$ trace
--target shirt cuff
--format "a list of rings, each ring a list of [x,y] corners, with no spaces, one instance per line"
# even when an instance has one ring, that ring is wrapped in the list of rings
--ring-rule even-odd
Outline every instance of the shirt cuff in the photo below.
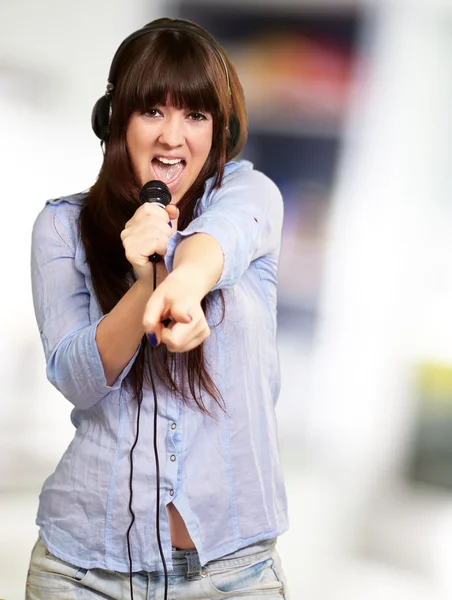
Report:
[[[138,354],[140,346],[138,346],[134,354],[111,386],[107,385],[103,366],[96,340],[97,329],[101,321],[108,315],[103,315],[91,329],[87,343],[86,350],[87,352],[88,362],[91,366],[91,374],[98,394],[104,395],[120,388],[123,381],[127,376]]]

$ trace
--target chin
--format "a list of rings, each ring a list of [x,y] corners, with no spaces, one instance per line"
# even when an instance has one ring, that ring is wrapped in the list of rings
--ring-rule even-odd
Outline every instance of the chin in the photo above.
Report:
[[[177,204],[180,200],[182,198],[183,194],[176,192],[173,194],[170,189],[172,198],[171,203],[173,204]]]

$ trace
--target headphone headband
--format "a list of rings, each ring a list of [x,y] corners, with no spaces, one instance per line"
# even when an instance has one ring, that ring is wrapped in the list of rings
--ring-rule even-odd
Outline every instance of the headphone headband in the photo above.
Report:
[[[115,79],[117,68],[120,62],[123,50],[127,46],[136,39],[153,31],[170,31],[186,33],[190,33],[195,35],[202,39],[212,47],[223,64],[229,93],[232,97],[229,74],[226,61],[217,44],[202,33],[194,24],[192,26],[188,20],[187,24],[181,25],[174,24],[164,25],[147,25],[129,35],[119,46],[113,58],[110,68],[107,85],[106,93],[109,94],[114,90],[116,83]]]

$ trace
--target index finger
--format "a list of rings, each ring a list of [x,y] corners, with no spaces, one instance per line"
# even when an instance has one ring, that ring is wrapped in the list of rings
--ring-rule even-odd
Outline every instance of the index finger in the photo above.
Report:
[[[143,318],[143,326],[146,334],[152,346],[156,346],[160,343],[161,337],[161,331],[164,326],[162,322],[166,317],[166,314],[164,298],[158,297],[158,295],[154,293],[148,301],[145,308]]]

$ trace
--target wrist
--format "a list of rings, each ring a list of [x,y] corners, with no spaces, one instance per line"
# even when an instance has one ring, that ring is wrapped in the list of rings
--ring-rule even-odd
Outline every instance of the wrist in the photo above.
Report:
[[[134,284],[138,289],[142,293],[148,296],[152,295],[153,289],[153,274],[151,269],[150,276],[148,273],[144,273],[137,272],[134,268],[135,277],[136,275],[136,280]]]
[[[182,240],[177,247],[175,251],[173,266],[173,272],[178,272],[180,277],[188,278],[192,285],[196,287],[198,294],[201,298],[211,291],[219,280],[224,266],[224,258],[222,248],[216,239],[210,235],[205,233],[197,233]]]
[[[198,265],[188,263],[184,263],[176,267],[167,277],[180,288],[186,288],[187,294],[200,302],[211,289],[208,279]]]

